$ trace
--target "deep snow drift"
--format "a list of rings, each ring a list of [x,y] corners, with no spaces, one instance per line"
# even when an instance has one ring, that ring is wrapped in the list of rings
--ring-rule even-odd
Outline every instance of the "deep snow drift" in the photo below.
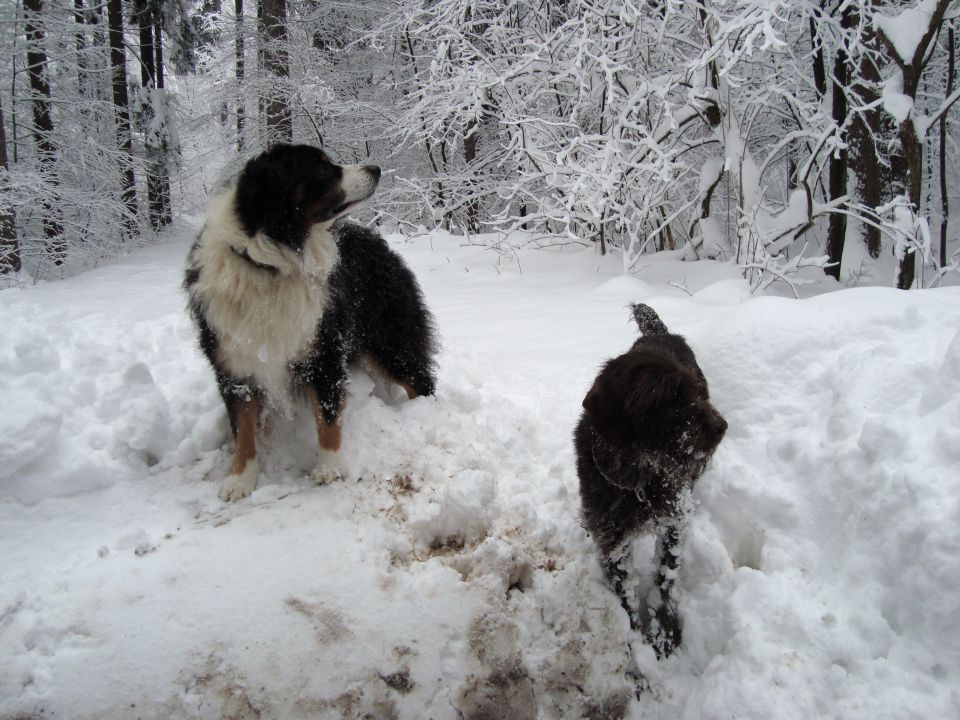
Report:
[[[196,348],[179,286],[190,228],[176,239],[65,282],[0,292],[0,717],[85,718],[503,717],[508,718],[946,718],[960,715],[960,289],[907,292],[874,288],[842,290],[799,301],[750,295],[729,266],[654,261],[636,277],[622,277],[617,261],[572,249],[499,255],[440,234],[395,244],[417,273],[444,340],[438,396],[405,403],[355,371],[343,433],[351,480],[317,488],[309,481],[316,441],[308,415],[272,422],[258,492],[230,506],[216,499],[230,457],[226,419],[210,371]],[[730,431],[697,487],[678,590],[685,644],[664,663],[634,637],[631,651],[650,688],[637,699],[623,675],[630,660],[626,617],[603,581],[592,543],[579,526],[577,485],[570,439],[583,396],[602,361],[625,350],[635,337],[626,303],[647,301],[694,349]]]

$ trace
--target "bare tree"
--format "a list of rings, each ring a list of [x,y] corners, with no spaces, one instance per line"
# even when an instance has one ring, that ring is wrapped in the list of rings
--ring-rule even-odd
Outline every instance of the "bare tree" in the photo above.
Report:
[[[920,213],[923,189],[923,148],[928,127],[941,116],[957,98],[947,98],[944,106],[931,118],[922,118],[920,132],[912,109],[916,106],[921,81],[931,57],[929,49],[938,35],[951,0],[937,0],[930,14],[928,24],[914,46],[901,47],[881,28],[878,36],[888,49],[891,60],[898,66],[902,83],[901,94],[908,99],[911,110],[899,118],[899,138],[905,161],[905,196],[909,209],[911,227],[905,229],[906,241],[902,243],[899,252],[899,270],[897,278],[897,288],[908,289],[913,286],[916,273],[916,253],[923,243],[918,237]],[[911,21],[917,22],[917,18],[911,17]]]
[[[260,47],[265,77],[263,104],[266,126],[267,143],[292,140],[293,135],[292,114],[288,93],[289,68],[287,46],[287,0],[261,0]]]
[[[947,182],[947,114],[945,111],[941,116],[939,122],[939,178],[941,202],[940,246],[939,250],[941,267],[948,266],[947,247],[948,224],[949,218],[949,206]],[[948,61],[945,95],[948,99],[952,95],[955,76],[955,32],[952,20],[947,33]]]
[[[849,58],[845,45],[846,40],[845,32],[852,27],[853,10],[847,5],[842,8],[840,21],[841,37],[834,60],[833,83],[831,98],[832,118],[840,133],[846,124],[849,110],[846,95],[849,78]],[[838,212],[830,214],[828,222],[827,253],[830,263],[824,269],[825,273],[839,280],[847,226],[847,214]],[[845,146],[839,145],[831,155],[829,171],[829,200],[834,201],[846,195],[848,175],[848,154]]]
[[[53,138],[54,127],[51,112],[51,92],[47,77],[47,57],[44,45],[45,36],[42,25],[43,0],[25,0],[24,7],[27,44],[27,68],[33,95],[33,112],[34,136],[39,158],[41,174],[50,185],[56,185],[55,166],[57,151]],[[63,265],[66,250],[63,238],[63,231],[56,206],[45,197],[42,204],[43,227],[49,255],[55,265]]]
[[[244,5],[243,0],[235,0],[235,19],[236,25],[235,48],[236,112],[237,152],[242,153],[244,146],[245,106],[244,105],[245,60],[244,35]]]
[[[0,206],[0,274],[16,273],[20,271],[22,264],[18,239],[16,231],[16,219],[12,208]],[[9,191],[9,167],[4,116],[2,105],[0,103],[0,198]]]
[[[141,84],[139,102],[139,122],[144,136],[147,197],[150,223],[154,230],[158,231],[171,222],[169,175],[167,168],[167,150],[168,141],[166,127],[167,117],[163,67],[163,46],[160,15],[148,0],[135,0],[134,9],[139,31],[139,49],[141,72]]]
[[[134,172],[129,98],[127,86],[126,57],[124,38],[122,4],[121,0],[107,0],[107,8],[109,32],[110,58],[113,98],[115,109],[117,146],[120,151],[121,199],[127,212],[124,224],[127,237],[133,237],[137,231],[138,206]]]

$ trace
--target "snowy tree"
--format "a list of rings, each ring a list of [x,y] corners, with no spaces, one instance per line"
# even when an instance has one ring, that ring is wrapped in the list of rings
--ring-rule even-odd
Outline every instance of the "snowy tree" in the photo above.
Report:
[[[498,249],[576,242],[619,256],[628,272],[652,251],[735,262],[756,290],[781,281],[794,286],[818,268],[843,282],[855,281],[864,264],[887,263],[897,253],[899,286],[906,287],[919,252],[919,283],[935,282],[953,266],[959,242],[949,232],[949,195],[960,170],[950,151],[960,129],[948,113],[956,97],[952,19],[957,9],[949,0],[885,3],[874,0],[546,0],[538,5],[502,0],[378,0],[332,5],[314,0],[67,1],[29,0],[20,8],[4,6],[0,45],[14,60],[5,60],[10,183],[0,187],[0,207],[11,209],[21,256],[34,273],[63,272],[63,259],[90,265],[141,234],[141,216],[155,232],[184,209],[197,209],[215,183],[234,174],[249,155],[276,140],[317,143],[340,162],[376,162],[387,168],[375,210],[382,220],[411,228],[436,225],[472,236],[493,230]],[[939,248],[933,247],[928,226],[939,222]],[[24,127],[42,127],[26,144]]]
[[[136,219],[138,212],[137,197],[133,166],[130,106],[127,84],[126,51],[124,37],[124,21],[121,0],[108,0],[107,3],[113,100],[116,114],[116,133],[122,183],[122,199],[127,211],[125,225],[128,235],[133,235],[136,231]]]
[[[266,76],[263,85],[264,92],[261,101],[266,122],[267,144],[279,141],[291,141],[293,137],[292,117],[289,98],[291,93],[288,81],[290,75],[287,42],[287,0],[260,0],[259,52],[262,62],[262,70]]]
[[[898,123],[900,144],[905,158],[905,192],[901,199],[891,205],[894,221],[899,232],[896,250],[899,264],[896,286],[905,289],[912,287],[915,279],[917,255],[926,256],[930,250],[929,220],[921,214],[924,170],[923,151],[927,133],[947,112],[960,96],[957,92],[949,96],[928,116],[918,109],[918,94],[932,55],[931,51],[940,32],[948,10],[952,4],[950,0],[922,0],[917,6],[902,11],[896,15],[876,14],[873,19],[878,35],[898,71],[888,78],[884,87],[884,107]]]
[[[69,3],[50,2],[23,5],[23,13],[4,7],[4,28],[17,28],[25,42],[18,43],[16,35],[0,36],[0,44],[21,54],[24,78],[34,74],[28,91],[17,79],[17,53],[13,53],[9,84],[0,84],[0,88],[11,100],[3,129],[9,151],[6,181],[0,184],[0,206],[10,210],[23,268],[31,277],[58,275],[87,267],[116,252],[125,243],[142,242],[137,174],[147,160],[147,136],[135,123],[140,94],[130,92],[128,63],[134,58],[139,63],[140,54],[126,51],[136,45],[125,28],[123,3],[99,3],[74,0]],[[26,144],[20,128],[39,128],[31,145]],[[159,71],[153,70],[157,78],[162,76],[162,57]]]
[[[847,235],[863,231],[872,256],[879,255],[883,236],[895,240],[902,235],[887,209],[902,138],[881,115],[880,91],[889,67],[872,20],[880,10],[871,3],[745,1],[680,3],[591,0],[545,4],[537,13],[524,4],[443,0],[430,4],[404,3],[375,30],[383,45],[401,48],[405,72],[400,79],[400,143],[425,154],[430,172],[406,183],[438,222],[476,233],[478,228],[533,229],[622,254],[627,269],[650,251],[676,250],[686,257],[725,257],[739,262],[756,286],[795,275],[802,266],[817,266],[839,279]]]
[[[51,111],[51,92],[47,74],[47,53],[44,45],[45,33],[42,24],[43,0],[24,0],[24,25],[27,43],[27,69],[32,92],[33,128],[38,157],[41,181],[49,187],[55,186],[57,181],[54,169],[58,153],[54,138],[54,129]],[[43,199],[41,211],[43,228],[47,243],[47,251],[55,265],[63,264],[65,251],[62,226],[57,203],[50,200],[49,195]]]
[[[169,179],[165,161],[165,147],[170,143],[166,135],[166,105],[163,84],[163,46],[158,9],[145,0],[137,0],[134,4],[134,15],[139,31],[139,54],[141,70],[141,84],[136,100],[136,111],[137,123],[144,135],[147,199],[150,222],[154,230],[158,230],[171,221],[169,202]]]
[[[22,266],[14,212],[11,208],[0,204],[0,274],[18,273]],[[0,99],[0,199],[9,193],[9,166],[5,126],[2,104]]]

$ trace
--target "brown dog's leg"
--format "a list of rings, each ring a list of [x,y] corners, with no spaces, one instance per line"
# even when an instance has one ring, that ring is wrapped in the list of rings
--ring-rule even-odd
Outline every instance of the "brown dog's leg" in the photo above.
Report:
[[[238,402],[235,408],[235,452],[230,476],[225,480],[220,493],[221,500],[230,501],[239,499],[248,495],[255,489],[259,470],[256,454],[256,434],[261,408],[261,404],[258,398],[252,396]]]
[[[237,414],[237,432],[235,437],[236,445],[232,470],[233,474],[242,474],[245,470],[248,463],[256,460],[256,428],[260,412],[260,404],[258,400],[252,398],[240,403]]]
[[[306,392],[316,422],[318,442],[320,448],[317,468],[315,474],[316,482],[323,483],[340,479],[346,473],[338,454],[342,443],[341,416],[339,410],[335,419],[329,420],[324,412],[318,396],[314,388],[310,387]]]
[[[338,452],[341,446],[342,438],[339,413],[333,423],[327,420],[316,392],[313,388],[308,388],[306,392],[316,423],[319,445],[321,449],[331,452]]]

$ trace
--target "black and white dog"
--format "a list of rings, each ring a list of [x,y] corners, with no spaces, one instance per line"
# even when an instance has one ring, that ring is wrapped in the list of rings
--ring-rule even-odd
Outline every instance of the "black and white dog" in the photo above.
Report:
[[[633,314],[642,334],[629,351],[605,364],[583,401],[584,409],[574,434],[584,524],[601,551],[605,570],[629,617],[633,630],[643,630],[659,656],[669,655],[681,639],[681,626],[671,594],[678,567],[683,496],[698,478],[726,432],[727,424],[710,402],[706,380],[686,340],[669,332],[658,316],[647,304],[632,305]],[[625,592],[631,537],[642,531],[655,531],[659,547],[658,595],[643,613]]]
[[[340,423],[348,379],[348,363],[359,360],[405,389],[409,398],[435,393],[434,356],[438,348],[433,323],[414,275],[379,235],[355,224],[334,222],[375,192],[382,171],[375,165],[334,165],[323,151],[308,145],[275,145],[248,162],[233,185],[210,201],[207,220],[189,253],[184,284],[189,296],[189,309],[198,330],[201,349],[212,364],[236,442],[232,471],[220,491],[224,500],[240,499],[255,490],[257,479],[256,436],[261,413],[267,407],[287,413],[298,396],[307,398],[315,417],[321,456],[317,471],[319,480],[335,479],[345,472],[337,453],[341,445]]]

